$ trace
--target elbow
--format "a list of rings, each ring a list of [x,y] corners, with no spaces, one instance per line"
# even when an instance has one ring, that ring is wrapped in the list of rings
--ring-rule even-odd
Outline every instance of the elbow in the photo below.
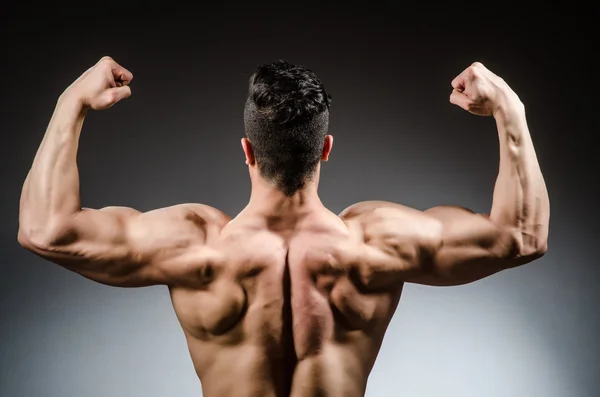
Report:
[[[17,239],[20,246],[30,251],[38,252],[43,251],[49,250],[52,245],[53,238],[50,237],[50,233],[40,230],[36,228],[28,228],[21,225],[18,231]]]
[[[539,256],[540,257],[546,254],[548,250],[548,241],[546,237],[542,242],[538,244],[536,248],[536,252]]]
[[[544,256],[548,249],[548,243],[547,238],[524,233],[522,231],[508,230],[505,234],[505,238],[500,240],[504,242],[498,245],[500,256],[505,263],[510,267],[517,267],[528,263],[538,259]]]
[[[48,225],[32,225],[27,222],[20,222],[17,238],[19,244],[26,249],[35,252],[45,252],[52,251],[56,246],[64,244],[69,238],[70,234],[64,224],[65,223],[56,223]]]
[[[539,228],[536,231],[530,232],[521,233],[520,239],[521,243],[521,256],[527,257],[532,259],[537,259],[545,255],[548,249],[548,238],[547,232],[545,233],[541,232],[541,230],[548,230],[545,228]]]
[[[525,246],[522,250],[521,256],[531,258],[531,260],[540,258],[546,254],[548,249],[548,245],[547,240],[539,241],[534,244],[529,244]]]
[[[548,247],[548,243],[546,238],[542,239],[524,235],[521,239],[519,243],[519,248],[517,252],[516,259],[519,264],[525,264],[533,261],[538,259],[542,257],[547,253]]]
[[[17,240],[20,246],[24,248],[29,250],[33,250],[35,246],[42,245],[42,240],[41,235],[43,235],[42,229],[39,225],[35,225],[34,222],[31,222],[31,216],[25,211],[21,210],[19,217],[19,224],[17,236]]]
[[[22,228],[23,227],[19,227],[17,236],[17,240],[20,246],[27,249],[31,246],[31,239],[27,234]]]

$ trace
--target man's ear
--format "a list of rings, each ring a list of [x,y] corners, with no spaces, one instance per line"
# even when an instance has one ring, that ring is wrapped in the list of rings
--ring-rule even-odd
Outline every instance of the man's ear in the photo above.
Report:
[[[256,162],[255,161],[253,150],[250,141],[246,138],[245,137],[241,139],[241,141],[242,147],[245,154],[245,163],[248,165],[252,165]]]
[[[333,136],[328,134],[325,138],[322,151],[321,160],[326,162],[327,161],[328,161],[329,156],[332,149],[333,143]]]

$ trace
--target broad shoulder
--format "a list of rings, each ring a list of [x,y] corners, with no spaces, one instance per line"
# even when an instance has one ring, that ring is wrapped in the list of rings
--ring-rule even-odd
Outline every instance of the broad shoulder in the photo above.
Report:
[[[205,222],[213,224],[225,224],[231,220],[231,218],[223,212],[215,208],[208,205],[196,203],[183,203],[156,209],[146,212],[140,214],[149,218],[160,218],[178,220],[192,218],[196,218]]]
[[[210,223],[216,226],[223,227],[229,222],[233,219],[222,211],[218,209],[208,205],[196,203],[182,203],[174,207],[184,212],[190,213],[202,219],[206,222]]]
[[[340,213],[339,217],[353,230],[360,230],[365,241],[380,240],[386,240],[393,241],[399,238],[404,242],[410,241],[429,244],[434,244],[439,238],[441,231],[441,223],[427,212],[396,203],[384,201],[363,201],[350,206]]]
[[[220,210],[208,205],[196,203],[184,203],[172,207],[171,210],[178,213],[187,220],[192,222],[197,226],[203,228],[209,237],[212,235],[218,235],[227,224],[231,221],[231,217]]]
[[[149,232],[158,228],[164,233],[182,233],[186,230],[193,231],[193,230],[202,231],[208,235],[217,235],[231,219],[230,217],[223,212],[213,207],[207,205],[195,203],[184,203],[156,209],[144,213],[140,213],[135,224],[140,231],[145,232]]]
[[[348,207],[339,214],[339,217],[346,222],[355,220],[360,221],[368,219],[375,218],[386,215],[393,216],[411,217],[417,219],[427,219],[428,217],[425,213],[416,209],[403,205],[386,201],[367,201],[359,202]]]

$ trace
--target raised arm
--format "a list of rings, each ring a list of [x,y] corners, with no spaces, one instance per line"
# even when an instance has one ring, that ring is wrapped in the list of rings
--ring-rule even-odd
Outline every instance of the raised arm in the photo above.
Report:
[[[504,81],[479,63],[474,63],[452,82],[453,90],[449,101],[476,115],[494,116],[498,130],[500,153],[499,171],[494,191],[490,215],[478,214],[459,206],[441,206],[422,212],[388,203],[363,204],[362,209],[354,211],[366,226],[365,230],[369,235],[369,244],[383,250],[388,255],[380,267],[371,268],[371,279],[378,274],[388,276],[386,280],[397,280],[432,285],[459,285],[475,281],[506,269],[522,265],[540,257],[546,252],[549,223],[549,198],[526,121],[524,107],[518,97]]]
[[[547,249],[550,210],[548,194],[527,124],[524,106],[511,88],[500,78],[479,63],[475,63],[458,76],[452,83],[451,102],[477,115],[494,117],[498,128],[500,158],[498,174],[494,190],[492,207],[489,216],[474,213],[460,207],[436,207],[425,212],[440,223],[440,237],[432,248],[431,265],[438,281],[450,283],[466,283],[485,277],[502,270],[522,265],[543,256]],[[424,276],[424,281],[431,277]]]
[[[174,282],[186,271],[190,250],[200,247],[212,229],[224,220],[217,211],[201,205],[183,205],[142,213],[130,208],[111,207],[98,210],[82,208],[79,193],[79,178],[76,160],[78,143],[86,111],[90,109],[105,109],[132,94],[128,85],[133,75],[110,58],[105,57],[87,71],[65,91],[58,101],[56,108],[23,186],[20,204],[18,239],[21,245],[44,258],[101,283],[124,287],[141,286]]]

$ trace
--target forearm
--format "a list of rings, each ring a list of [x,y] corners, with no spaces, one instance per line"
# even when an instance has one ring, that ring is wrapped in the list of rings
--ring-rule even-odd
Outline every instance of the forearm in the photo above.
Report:
[[[524,256],[535,255],[546,250],[549,221],[549,199],[544,180],[527,125],[524,107],[517,98],[511,97],[494,114],[498,130],[500,145],[500,157],[499,172],[494,190],[493,201],[490,217],[497,225],[514,229],[517,239],[519,255]]]
[[[82,104],[73,98],[62,96],[58,101],[44,137],[35,157],[31,168],[23,186],[20,205],[20,236],[25,235],[27,239],[41,242],[51,237],[56,228],[60,228],[60,223],[67,219],[81,209],[79,190],[79,175],[76,161],[79,139],[85,115],[85,109]]]

